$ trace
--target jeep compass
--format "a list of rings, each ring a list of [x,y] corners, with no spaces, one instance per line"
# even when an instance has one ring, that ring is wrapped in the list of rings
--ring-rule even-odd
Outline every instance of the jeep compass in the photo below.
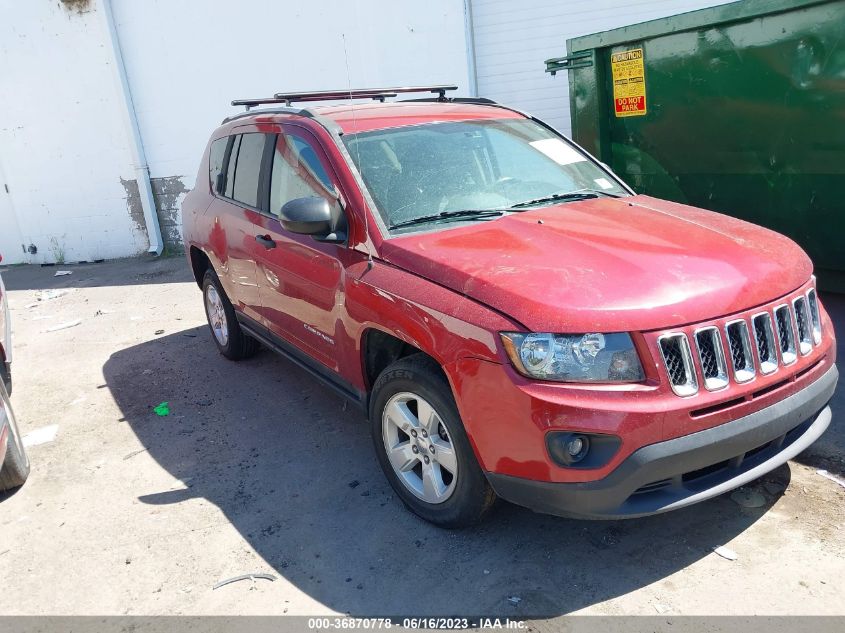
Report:
[[[741,486],[791,459],[821,435],[832,420],[828,402],[837,382],[834,331],[816,292],[811,261],[795,243],[780,234],[731,217],[635,193],[603,164],[538,119],[488,100],[446,98],[447,86],[284,94],[236,102],[248,111],[228,118],[211,134],[194,188],[183,201],[184,234],[188,258],[202,295],[214,342],[225,357],[240,361],[264,346],[286,356],[367,413],[378,463],[398,496],[414,513],[440,526],[455,527],[479,521],[498,497],[545,513],[597,519],[635,517],[680,508]],[[389,101],[403,92],[428,92],[431,98]],[[294,103],[332,101],[303,110]]]

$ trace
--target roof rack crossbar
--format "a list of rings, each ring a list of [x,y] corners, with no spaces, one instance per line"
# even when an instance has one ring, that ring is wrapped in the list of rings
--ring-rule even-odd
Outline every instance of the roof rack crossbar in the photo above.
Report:
[[[348,93],[344,96],[339,96],[331,95],[327,94],[308,99],[287,98],[286,96],[281,98],[276,96],[272,97],[251,99],[243,99],[231,101],[233,106],[244,106],[248,110],[259,105],[272,104],[283,104],[290,107],[292,103],[302,101],[319,101],[349,99]],[[353,97],[362,99],[369,98],[376,100],[383,101],[387,97],[393,97],[398,96],[394,93],[380,93],[364,94],[362,93]]]
[[[431,86],[412,86],[372,89],[341,89],[337,90],[289,93],[276,93],[273,97],[250,99],[241,99],[232,101],[232,106],[245,106],[247,110],[258,105],[269,104],[284,104],[289,106],[294,102],[363,99],[371,99],[383,101],[388,97],[395,97],[401,93],[426,92],[438,95],[438,100],[446,100],[445,95],[446,91],[456,90],[458,86],[448,85],[435,85]]]

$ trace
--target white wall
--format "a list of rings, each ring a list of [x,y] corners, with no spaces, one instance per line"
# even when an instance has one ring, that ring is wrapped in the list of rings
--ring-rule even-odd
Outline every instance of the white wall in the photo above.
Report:
[[[469,82],[462,0],[429,0],[425,3],[389,0],[321,0],[317,2],[249,0],[111,0],[145,151],[161,211],[163,234],[178,237],[180,197],[192,185],[208,136],[224,117],[240,110],[229,105],[231,99],[271,95],[277,91],[401,85],[412,83],[456,83],[466,95]],[[91,0],[81,13],[64,7],[58,0],[0,0],[0,162],[11,190],[9,205],[0,205],[0,232],[7,236],[0,244],[15,239],[10,207],[20,226],[20,241],[38,246],[38,255],[24,257],[18,245],[3,261],[55,261],[58,251],[66,261],[134,255],[147,249],[147,236],[129,216],[133,205],[121,181],[134,178],[117,85],[110,66],[111,52],[96,0]]]
[[[9,194],[0,186],[0,195],[7,197],[0,207],[0,230],[4,235],[4,264],[25,261],[73,261],[124,256],[146,250],[146,233],[129,217],[121,178],[132,178],[132,169],[108,57],[104,53],[102,25],[95,14],[70,12],[55,1],[32,1],[0,0],[0,162]],[[31,256],[23,254],[20,244],[37,246],[38,254]]]
[[[554,78],[545,72],[544,60],[566,55],[566,39],[725,3],[730,0],[471,0],[478,94],[529,112],[569,135],[571,131],[567,72],[560,72]]]
[[[452,82],[466,88],[468,76],[462,0],[431,0],[425,3],[382,0],[323,0],[311,3],[246,0],[236,3],[219,0],[113,0],[116,21],[152,178],[179,178],[188,190],[194,184],[198,162],[210,134],[224,116],[243,110],[228,105],[233,99],[272,96],[275,92],[398,85]],[[162,218],[165,237],[171,220],[180,225],[178,200],[161,201],[175,217]]]
[[[153,177],[183,175],[193,182],[199,158],[210,133],[223,117],[243,110],[228,105],[235,98],[270,96],[276,92],[361,87],[453,82],[464,87],[468,84],[462,0],[430,0],[423,2],[380,0],[320,0],[316,2],[249,0],[234,2],[222,0],[113,0],[116,21],[147,155]],[[345,64],[344,35],[350,73]]]
[[[166,239],[178,239],[181,222],[178,209],[183,193],[194,184],[198,163],[210,132],[235,109],[228,105],[233,98],[264,96],[279,91],[437,83],[457,83],[465,96],[471,87],[464,14],[466,2],[472,6],[478,93],[529,111],[569,132],[569,104],[565,73],[553,78],[544,72],[544,59],[565,54],[566,38],[720,3],[716,0],[325,0],[315,2],[250,0],[112,0],[117,28]],[[103,0],[0,0],[0,244],[5,263],[74,261],[135,255],[148,249],[148,241],[138,199],[132,195],[134,174],[108,36],[99,9]],[[20,247],[36,246],[37,254],[25,254]]]

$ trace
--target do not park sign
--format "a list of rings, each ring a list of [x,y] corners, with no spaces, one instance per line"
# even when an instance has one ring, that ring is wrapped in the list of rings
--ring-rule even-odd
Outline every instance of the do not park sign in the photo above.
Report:
[[[647,113],[643,52],[643,48],[638,48],[611,54],[611,63],[613,86],[614,107],[616,117],[641,116]]]

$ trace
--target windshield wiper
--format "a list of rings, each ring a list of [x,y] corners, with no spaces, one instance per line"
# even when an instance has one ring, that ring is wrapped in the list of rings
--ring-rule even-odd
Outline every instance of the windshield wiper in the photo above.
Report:
[[[491,209],[481,210],[465,209],[467,210],[444,211],[437,214],[422,216],[403,221],[391,225],[387,228],[392,229],[433,222],[440,220],[480,219],[500,216],[505,213],[501,210]]]
[[[620,196],[602,191],[587,189],[574,191],[565,193],[558,193],[545,196],[514,204],[509,207],[511,209],[523,208],[549,202],[565,202],[596,198],[603,196],[615,198]]]

